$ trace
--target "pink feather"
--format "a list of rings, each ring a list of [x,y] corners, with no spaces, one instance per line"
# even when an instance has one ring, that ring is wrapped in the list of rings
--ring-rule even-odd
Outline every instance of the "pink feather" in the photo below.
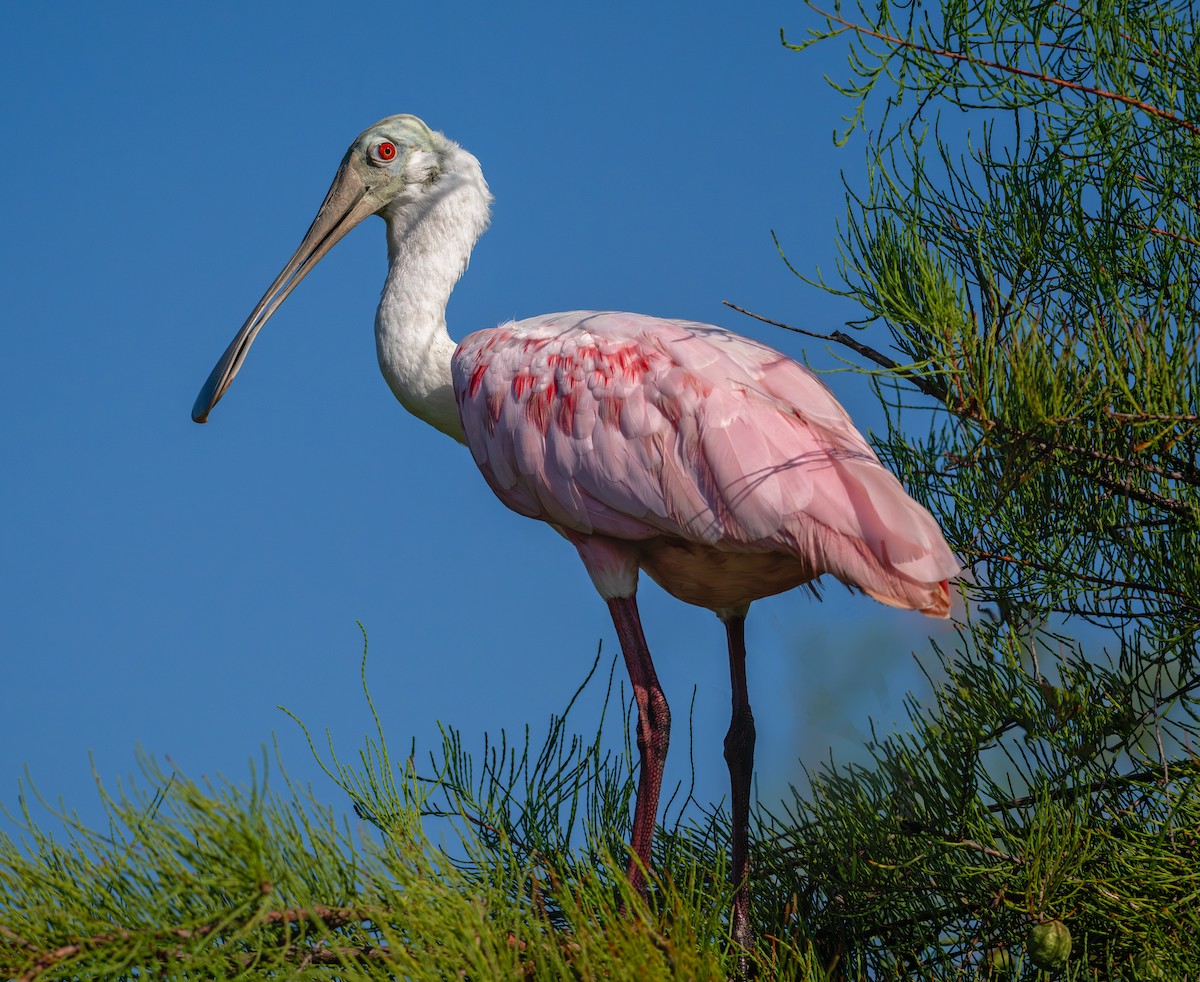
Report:
[[[491,488],[511,509],[552,524],[578,544],[593,536],[616,540],[611,547],[682,600],[716,609],[735,608],[827,573],[887,604],[945,616],[949,609],[947,582],[961,570],[931,515],[905,493],[898,480],[883,466],[826,386],[809,370],[765,345],[708,325],[622,313],[574,312],[537,317],[470,335],[458,345],[451,368],[466,441]]]

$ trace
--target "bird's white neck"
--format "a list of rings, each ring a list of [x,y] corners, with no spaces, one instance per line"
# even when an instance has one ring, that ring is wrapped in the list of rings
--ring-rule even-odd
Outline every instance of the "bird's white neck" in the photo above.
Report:
[[[387,223],[389,269],[375,321],[377,353],[382,373],[396,397],[410,412],[460,442],[465,442],[451,382],[451,359],[456,346],[447,333],[445,314],[451,291],[466,268],[472,248],[488,222],[491,197],[477,159],[448,140],[443,152],[431,157],[427,183],[393,201],[380,213]]]

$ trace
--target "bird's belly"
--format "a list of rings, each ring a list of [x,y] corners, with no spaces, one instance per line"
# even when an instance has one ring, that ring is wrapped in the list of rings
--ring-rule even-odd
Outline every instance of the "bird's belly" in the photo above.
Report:
[[[727,552],[707,545],[675,539],[657,538],[640,544],[640,565],[650,577],[672,595],[685,602],[715,610],[743,608],[753,601],[789,590],[815,579],[822,572],[798,557],[774,552]]]

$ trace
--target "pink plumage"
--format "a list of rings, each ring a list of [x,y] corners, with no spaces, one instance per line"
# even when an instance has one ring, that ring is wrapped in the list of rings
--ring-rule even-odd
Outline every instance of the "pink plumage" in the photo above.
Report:
[[[573,312],[537,317],[469,335],[460,343],[452,361],[454,388],[467,443],[488,483],[505,504],[520,514],[551,523],[575,542],[601,536],[628,563],[641,568],[678,599],[717,610],[743,608],[754,600],[798,586],[826,572],[886,603],[944,617],[949,611],[947,580],[960,571],[933,518],[880,462],[826,386],[811,371],[765,345],[708,325],[625,313]]]
[[[827,388],[807,369],[767,346],[707,325],[631,314],[578,312],[539,317],[472,334],[456,347],[446,331],[445,305],[489,216],[491,197],[477,159],[415,117],[396,114],[367,129],[352,144],[308,233],[210,373],[193,406],[193,419],[203,423],[237,374],[256,335],[289,293],[348,230],[372,213],[387,222],[389,268],[376,319],[376,345],[382,373],[402,406],[469,448],[487,481],[506,506],[551,525],[574,544],[613,618],[638,708],[637,743],[641,756],[627,870],[633,888],[645,892],[670,729],[670,712],[644,636],[635,598],[642,569],[677,598],[715,610],[726,626],[733,710],[724,748],[731,781],[731,931],[743,976],[753,940],[750,913],[749,815],[755,733],[747,686],[744,618],[752,601],[813,581],[825,572],[887,604],[945,617],[949,609],[948,581],[960,568],[932,518],[882,465]]]

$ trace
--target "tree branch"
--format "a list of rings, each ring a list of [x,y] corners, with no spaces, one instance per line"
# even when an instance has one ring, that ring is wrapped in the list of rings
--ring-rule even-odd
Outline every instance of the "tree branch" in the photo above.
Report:
[[[965,63],[1043,82],[1061,88],[1076,91],[1128,105],[1183,128],[1200,136],[1200,126],[1180,118],[1165,110],[1130,96],[1108,91],[1048,75],[1035,71],[984,59],[968,54],[930,47],[870,29],[846,20],[837,14],[828,13],[813,5],[812,10],[832,23],[838,23],[848,30],[880,40],[895,47],[917,51],[937,58]]]
[[[728,301],[721,302],[728,307],[762,322],[809,337],[841,344],[911,382],[924,393],[940,400],[957,416],[973,421],[989,431],[995,431],[1012,439],[1027,441],[1032,449],[1044,454],[1057,451],[1073,453],[1144,470],[1178,480],[1188,481],[1183,473],[1165,472],[1153,465],[1139,463],[1066,444],[1059,444],[1042,440],[1024,431],[985,416],[962,400],[950,401],[939,387],[883,354],[840,331],[824,334],[795,327],[752,312]],[[1090,473],[1090,478],[1109,490],[1184,518],[1193,519],[1193,511],[1188,504],[1131,485],[1116,478]]]
[[[840,331],[835,331],[829,334],[823,334],[795,327],[766,317],[743,308],[725,299],[723,305],[761,322],[812,338],[838,343],[850,349],[911,382],[924,393],[938,399],[945,399],[941,389],[921,376],[907,370],[896,361]]]

